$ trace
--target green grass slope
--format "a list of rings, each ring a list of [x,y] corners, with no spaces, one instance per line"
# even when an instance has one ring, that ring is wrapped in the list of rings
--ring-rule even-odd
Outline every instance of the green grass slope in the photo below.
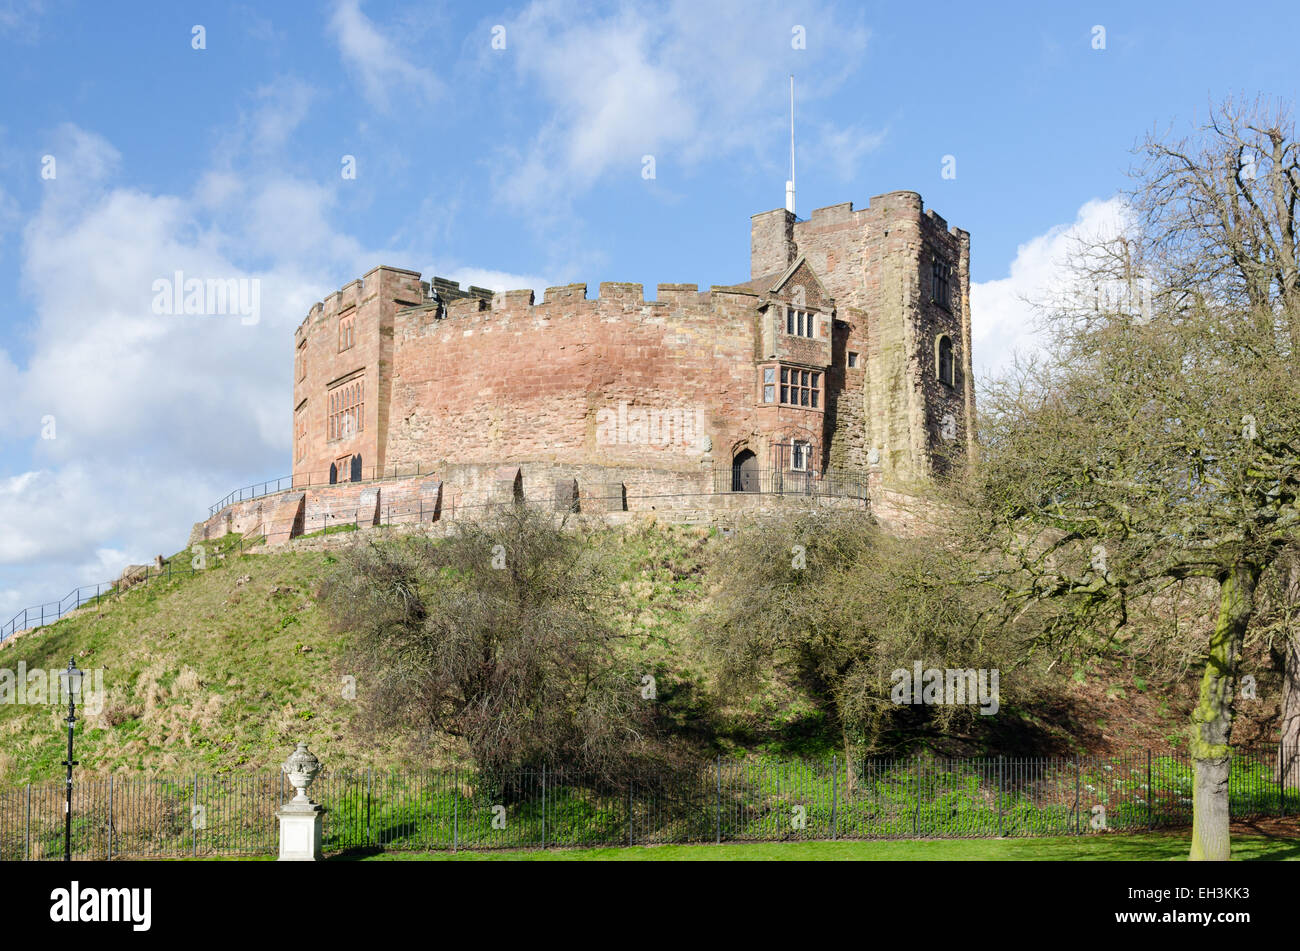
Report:
[[[206,569],[189,574],[190,552],[171,558],[173,574],[103,598],[55,624],[19,635],[0,647],[0,669],[63,669],[72,655],[83,669],[103,668],[104,708],[77,723],[77,757],[87,773],[132,772],[168,776],[277,768],[297,740],[306,740],[331,768],[352,770],[409,766],[413,736],[398,734],[363,739],[353,728],[356,701],[345,698],[342,678],[346,636],[332,634],[314,592],[336,558],[333,552],[303,550],[242,554],[235,535],[209,545]],[[682,734],[708,753],[827,758],[839,751],[839,738],[828,730],[824,713],[801,686],[778,677],[750,696],[722,706],[710,695],[711,679],[693,630],[708,595],[709,569],[721,543],[709,529],[643,521],[599,533],[618,583],[623,608],[618,622],[636,636],[623,643],[636,670],[655,674],[659,700]],[[1062,675],[1060,684],[1030,710],[1006,705],[984,736],[958,738],[920,734],[912,739],[942,755],[1070,755],[1167,750],[1181,738],[1195,683],[1149,684],[1121,658]],[[0,786],[61,779],[65,752],[64,709],[55,704],[0,703]],[[386,543],[392,531],[350,533],[336,545]],[[451,764],[461,753],[451,742],[439,742],[441,765]]]
[[[106,698],[101,711],[78,722],[75,747],[82,769],[90,772],[139,771],[161,774],[276,768],[298,740],[307,740],[326,763],[353,768],[401,766],[409,738],[395,735],[376,741],[355,737],[349,725],[356,703],[344,698],[341,662],[345,638],[331,634],[313,592],[336,556],[328,552],[304,551],[240,555],[235,535],[209,546],[205,570],[189,573],[189,552],[170,559],[174,574],[107,596],[54,624],[19,635],[0,648],[0,669],[62,669],[73,656],[82,669],[102,668]],[[701,567],[707,532],[701,529],[642,527],[608,535],[627,606],[624,621],[640,634],[632,648],[639,666],[666,672],[667,689],[697,673],[683,638],[692,611],[703,598]],[[56,704],[0,703],[0,785],[60,778],[65,754],[65,708]]]

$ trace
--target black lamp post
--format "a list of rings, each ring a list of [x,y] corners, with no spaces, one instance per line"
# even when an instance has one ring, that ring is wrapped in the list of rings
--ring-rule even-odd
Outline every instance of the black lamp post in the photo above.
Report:
[[[76,666],[74,658],[69,661],[68,669],[59,676],[66,678],[68,699],[67,734],[67,758],[64,762],[66,768],[65,836],[65,861],[70,861],[71,856],[72,798],[72,767],[78,764],[73,758],[73,733],[75,721],[75,697],[81,686],[83,674]]]

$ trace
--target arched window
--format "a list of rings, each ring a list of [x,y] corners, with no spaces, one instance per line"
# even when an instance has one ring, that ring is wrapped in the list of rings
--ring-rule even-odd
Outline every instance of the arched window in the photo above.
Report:
[[[952,339],[946,335],[942,335],[938,338],[937,347],[937,378],[946,385],[955,386],[955,371]]]
[[[354,382],[345,383],[329,394],[329,414],[327,426],[328,438],[334,440],[352,437],[364,430],[365,400],[364,379],[359,379]]]

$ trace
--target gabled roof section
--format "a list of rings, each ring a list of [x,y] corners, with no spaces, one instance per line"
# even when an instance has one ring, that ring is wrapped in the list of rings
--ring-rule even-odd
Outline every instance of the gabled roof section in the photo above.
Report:
[[[778,276],[767,292],[777,294],[784,286],[806,262],[806,255],[800,254],[788,268]],[[812,278],[821,296],[827,300],[833,300],[833,296],[829,293],[818,277],[814,269],[809,264],[806,271]]]

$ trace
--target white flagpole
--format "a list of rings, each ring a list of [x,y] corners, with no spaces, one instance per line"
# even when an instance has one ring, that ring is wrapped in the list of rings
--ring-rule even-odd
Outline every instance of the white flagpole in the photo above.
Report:
[[[791,214],[795,213],[795,150],[794,127],[794,89],[793,76],[791,73],[790,78],[790,154],[791,176],[787,184],[787,195],[786,208]]]

